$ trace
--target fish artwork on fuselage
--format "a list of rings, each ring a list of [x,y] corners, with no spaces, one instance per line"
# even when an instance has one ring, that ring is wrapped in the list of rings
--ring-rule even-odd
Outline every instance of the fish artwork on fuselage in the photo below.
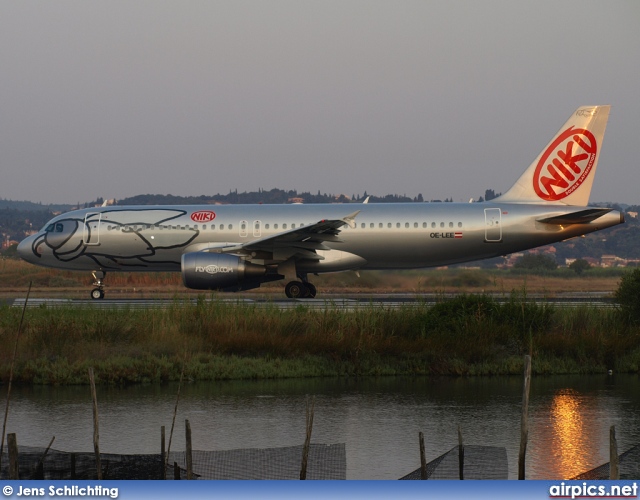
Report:
[[[41,244],[47,246],[63,268],[87,267],[94,269],[97,265],[102,271],[117,270],[124,268],[147,268],[164,264],[170,268],[180,269],[180,261],[171,258],[175,253],[168,255],[166,251],[188,246],[198,235],[199,231],[191,227],[175,232],[167,228],[176,227],[175,220],[186,214],[186,210],[150,209],[141,208],[136,210],[121,210],[115,209],[88,213],[83,217],[60,218],[46,227],[32,243],[33,255],[42,256]],[[117,233],[122,233],[116,238],[111,236]],[[72,267],[61,263],[73,263]]]
[[[232,291],[250,290],[270,281],[286,280],[285,293],[290,298],[314,298],[317,289],[308,279],[309,275],[332,272],[423,268],[448,265],[507,255],[581,236],[623,223],[625,218],[620,211],[588,204],[611,106],[584,106],[577,109],[508,191],[493,200],[471,203],[379,203],[339,204],[128,206],[98,207],[73,211],[53,218],[41,231],[25,238],[18,246],[18,254],[26,261],[46,267],[91,271],[95,279],[91,297],[98,300],[104,297],[103,280],[108,271],[180,271],[185,286],[190,289]]]

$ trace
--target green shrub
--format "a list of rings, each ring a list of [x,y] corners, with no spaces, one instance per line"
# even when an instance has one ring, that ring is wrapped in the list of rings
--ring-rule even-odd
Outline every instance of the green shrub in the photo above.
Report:
[[[622,277],[619,285],[614,295],[615,300],[620,306],[621,312],[626,319],[633,323],[640,323],[640,269],[635,269],[625,273]]]

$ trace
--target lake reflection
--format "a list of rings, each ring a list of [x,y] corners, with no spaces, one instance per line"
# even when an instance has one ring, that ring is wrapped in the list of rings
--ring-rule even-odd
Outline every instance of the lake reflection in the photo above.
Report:
[[[516,477],[519,445],[522,379],[517,377],[449,378],[414,378],[386,377],[370,379],[306,379],[263,381],[239,381],[185,384],[182,388],[171,449],[184,450],[184,419],[191,421],[194,449],[217,450],[289,446],[302,444],[305,433],[305,405],[307,396],[315,396],[315,414],[312,441],[318,443],[346,443],[348,479],[396,479],[419,467],[418,431],[425,434],[427,460],[432,460],[457,444],[457,425],[461,427],[466,444],[502,446],[507,449],[510,479]],[[637,376],[597,376],[533,377],[531,386],[527,477],[534,479],[565,479],[607,462],[609,427],[615,425],[620,453],[640,442],[640,384]],[[65,451],[89,451],[93,450],[91,397],[88,387],[38,387],[13,388],[7,432],[16,432],[20,445],[45,446],[55,436],[54,448]],[[178,384],[98,388],[101,451],[111,453],[157,453],[160,447],[160,428],[163,424],[169,434]]]

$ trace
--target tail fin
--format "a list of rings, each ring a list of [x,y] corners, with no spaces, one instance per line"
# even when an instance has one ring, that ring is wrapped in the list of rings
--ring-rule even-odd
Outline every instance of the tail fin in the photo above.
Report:
[[[577,109],[565,124],[515,184],[503,195],[496,199],[502,201],[532,203],[547,202],[578,206],[587,206],[609,114],[610,106],[605,106],[584,106]]]

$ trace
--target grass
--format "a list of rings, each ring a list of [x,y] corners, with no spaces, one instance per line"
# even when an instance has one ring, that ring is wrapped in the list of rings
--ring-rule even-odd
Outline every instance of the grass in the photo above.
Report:
[[[202,380],[338,376],[423,375],[490,375],[521,374],[523,354],[532,354],[534,373],[545,374],[605,372],[610,369],[620,372],[638,372],[640,365],[640,327],[628,323],[616,309],[596,309],[585,307],[562,309],[524,302],[518,294],[502,305],[486,295],[461,295],[452,300],[444,300],[432,307],[421,306],[398,309],[370,308],[349,312],[336,309],[312,310],[303,307],[285,312],[275,307],[263,309],[240,303],[233,305],[216,301],[200,301],[195,305],[177,301],[167,309],[132,310],[122,309],[108,311],[89,307],[53,309],[39,308],[29,310],[19,346],[14,379],[19,383],[56,384],[83,384],[87,382],[87,368],[93,365],[99,384],[124,384],[177,380],[183,367],[189,380]],[[5,306],[0,309],[0,379],[6,383],[21,310]]]
[[[325,274],[312,278],[320,294],[337,293],[412,293],[479,292],[508,294],[513,290],[526,289],[528,293],[536,293],[550,296],[565,292],[582,292],[586,291],[610,293],[618,287],[624,269],[591,269],[579,276],[569,269],[563,268],[544,274],[527,273],[520,270],[491,270],[457,268],[453,269],[433,269],[392,272],[386,271],[369,271],[361,273],[360,277],[350,272]],[[24,296],[30,282],[33,282],[32,296],[63,296],[73,298],[86,298],[91,288],[92,278],[89,272],[66,271],[39,267],[20,260],[4,258],[0,260],[0,297]],[[180,273],[139,273],[120,272],[108,274],[106,279],[107,293],[110,297],[122,297],[185,296],[200,293],[184,288]],[[283,294],[283,282],[267,283],[258,289],[245,293],[249,295],[274,293]]]

